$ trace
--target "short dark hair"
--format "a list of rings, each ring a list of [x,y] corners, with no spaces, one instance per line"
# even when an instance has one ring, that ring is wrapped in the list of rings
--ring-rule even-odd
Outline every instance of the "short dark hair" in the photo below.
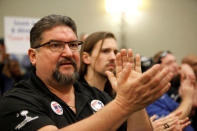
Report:
[[[54,15],[49,15],[44,17],[37,22],[35,24],[32,28],[30,32],[30,44],[31,48],[33,48],[39,45],[42,39],[42,34],[43,32],[52,28],[56,26],[63,25],[70,27],[76,35],[77,37],[77,28],[75,22],[69,17],[68,16],[56,15],[52,14]]]
[[[82,46],[80,52],[80,59],[81,57],[80,66],[80,76],[84,76],[86,74],[87,70],[87,66],[82,60],[82,54],[83,52],[87,52],[87,53],[91,54],[93,49],[98,41],[102,40],[102,43],[100,49],[101,51],[101,48],[105,39],[108,38],[112,38],[116,40],[116,39],[113,33],[109,32],[97,32],[93,33],[86,38],[83,45]]]

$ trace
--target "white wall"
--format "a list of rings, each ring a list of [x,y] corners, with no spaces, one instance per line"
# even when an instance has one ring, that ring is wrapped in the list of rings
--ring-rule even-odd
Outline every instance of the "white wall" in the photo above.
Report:
[[[127,47],[133,48],[134,52],[139,53],[146,56],[151,56],[155,53],[160,50],[171,50],[175,55],[179,62],[184,55],[191,53],[197,55],[197,0],[144,0],[147,4],[145,8],[141,11],[141,15],[133,18],[130,17],[125,26],[126,28],[126,43]],[[0,0],[0,37],[3,37],[3,16],[14,16],[37,17],[41,17],[50,14],[60,14],[69,16],[73,18],[76,22],[78,26],[78,33],[85,32],[90,33],[101,30],[108,31],[115,33],[120,44],[120,21],[114,21],[114,16],[113,18],[105,12],[104,0]],[[117,20],[120,16],[116,16],[116,20]]]

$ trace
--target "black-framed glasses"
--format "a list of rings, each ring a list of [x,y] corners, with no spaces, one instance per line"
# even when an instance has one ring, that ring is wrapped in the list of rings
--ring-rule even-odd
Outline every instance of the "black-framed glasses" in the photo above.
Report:
[[[68,44],[69,48],[73,51],[77,51],[80,50],[81,46],[83,43],[84,42],[76,40],[74,41],[67,41],[69,42],[58,40],[50,40],[50,41],[34,47],[34,49],[41,48],[39,47],[47,46],[51,51],[56,52],[62,52],[65,48],[65,44]]]

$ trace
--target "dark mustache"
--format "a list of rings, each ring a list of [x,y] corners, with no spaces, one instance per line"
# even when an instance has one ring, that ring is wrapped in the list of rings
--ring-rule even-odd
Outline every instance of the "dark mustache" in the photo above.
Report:
[[[61,64],[64,63],[68,62],[69,61],[71,65],[73,65],[74,68],[77,69],[77,65],[75,60],[71,58],[67,57],[65,57],[57,63],[57,68],[60,67]]]

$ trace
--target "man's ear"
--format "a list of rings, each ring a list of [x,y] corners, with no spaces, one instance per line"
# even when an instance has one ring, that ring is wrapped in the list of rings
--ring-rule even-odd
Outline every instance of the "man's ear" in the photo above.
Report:
[[[82,55],[82,59],[83,63],[88,64],[92,63],[91,62],[91,60],[90,56],[87,52],[83,52]]]
[[[36,50],[31,48],[28,50],[28,54],[30,61],[32,64],[33,65],[35,66],[36,64]]]

